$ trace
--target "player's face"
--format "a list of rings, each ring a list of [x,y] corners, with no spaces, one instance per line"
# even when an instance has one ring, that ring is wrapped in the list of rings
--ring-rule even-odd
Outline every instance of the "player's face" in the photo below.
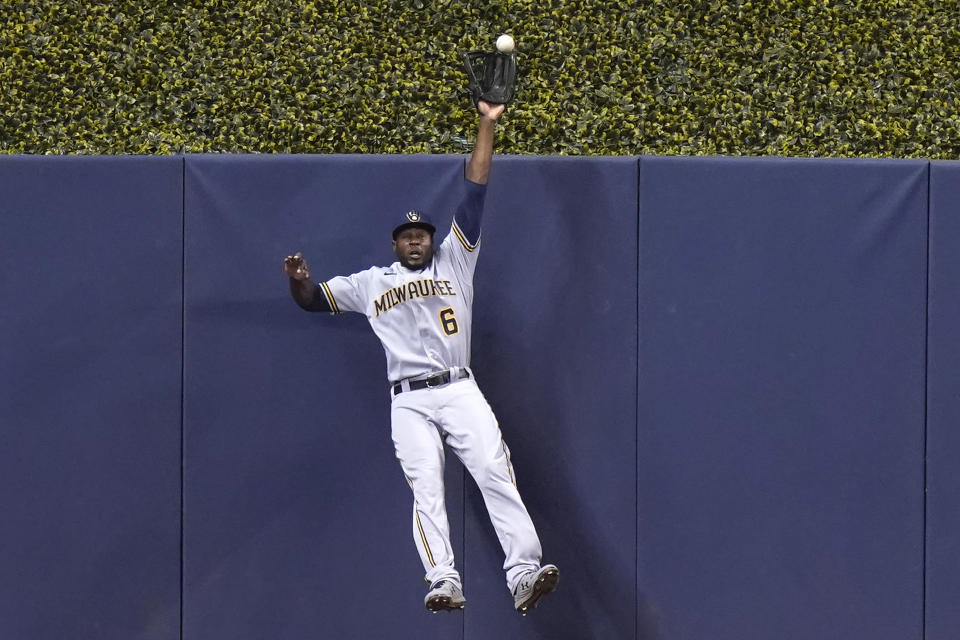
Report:
[[[409,269],[420,269],[426,266],[432,258],[433,252],[432,236],[427,230],[414,227],[402,230],[393,243],[393,249],[402,265]]]

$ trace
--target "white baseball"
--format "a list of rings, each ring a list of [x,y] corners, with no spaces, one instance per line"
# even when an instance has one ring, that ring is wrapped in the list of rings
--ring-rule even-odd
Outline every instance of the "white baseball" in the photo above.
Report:
[[[498,51],[505,53],[513,52],[515,47],[515,42],[512,36],[504,34],[498,37],[496,41],[496,47]]]

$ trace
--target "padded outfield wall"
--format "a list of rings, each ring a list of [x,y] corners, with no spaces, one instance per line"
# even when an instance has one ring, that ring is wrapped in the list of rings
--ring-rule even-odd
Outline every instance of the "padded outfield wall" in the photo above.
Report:
[[[476,289],[473,365],[510,445],[520,488],[541,535],[547,559],[562,567],[560,590],[533,615],[517,616],[504,586],[501,552],[476,488],[452,456],[446,469],[451,522],[469,605],[463,613],[432,616],[422,611],[423,575],[410,535],[410,494],[391,449],[383,352],[362,317],[303,313],[289,298],[280,259],[300,249],[318,279],[392,261],[388,233],[396,214],[415,207],[448,221],[466,160],[459,156],[191,156],[163,158],[0,158],[0,291],[6,304],[0,318],[0,489],[5,515],[0,530],[0,635],[14,640],[52,637],[173,639],[349,637],[438,638],[951,638],[960,583],[957,461],[960,294],[955,246],[960,244],[960,164],[907,161],[674,158],[496,158],[491,180]]]

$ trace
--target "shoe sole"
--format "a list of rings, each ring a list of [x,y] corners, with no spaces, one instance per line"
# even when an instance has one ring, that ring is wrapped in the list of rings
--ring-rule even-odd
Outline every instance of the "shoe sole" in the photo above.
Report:
[[[523,615],[538,606],[543,598],[553,592],[557,587],[559,580],[559,571],[556,569],[549,569],[541,574],[534,585],[531,594],[526,601],[517,606],[517,611]]]
[[[426,609],[434,613],[441,611],[453,611],[463,609],[465,605],[465,601],[455,602],[448,596],[435,596],[427,600],[425,604]]]

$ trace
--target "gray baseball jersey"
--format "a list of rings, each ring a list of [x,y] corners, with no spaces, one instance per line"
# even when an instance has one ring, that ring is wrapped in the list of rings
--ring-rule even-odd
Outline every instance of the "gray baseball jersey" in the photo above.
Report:
[[[464,180],[464,199],[456,210],[448,236],[435,248],[433,260],[422,270],[409,270],[398,261],[387,267],[375,267],[347,276],[337,276],[319,284],[333,313],[349,311],[364,313],[386,352],[388,380],[395,381],[457,366],[468,367],[470,363],[473,291],[473,279],[480,246],[480,223],[486,186]]]

